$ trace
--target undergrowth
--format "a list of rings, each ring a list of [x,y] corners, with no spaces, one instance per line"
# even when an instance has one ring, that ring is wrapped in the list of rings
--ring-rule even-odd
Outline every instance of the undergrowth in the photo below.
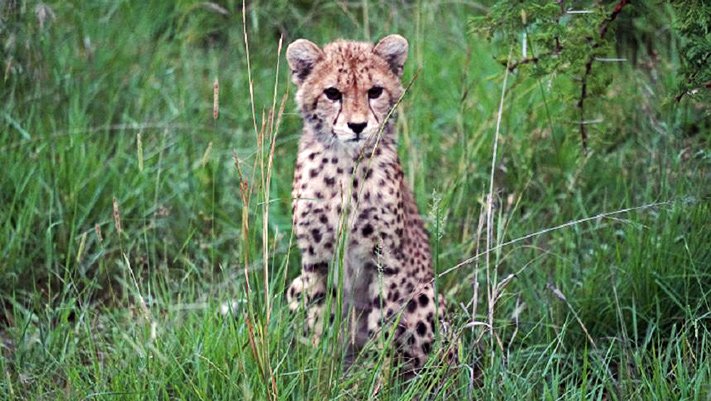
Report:
[[[469,32],[468,20],[486,11],[486,5],[468,2],[329,3],[227,2],[53,2],[15,1],[0,3],[2,54],[0,134],[0,399],[259,399],[282,400],[347,399],[708,399],[711,395],[709,362],[711,269],[710,136],[707,106],[690,96],[672,102],[680,66],[677,46],[635,48],[636,61],[596,65],[608,85],[587,105],[589,151],[582,151],[573,110],[579,81],[563,75],[538,76],[505,69],[494,55],[521,55],[520,43],[502,49]],[[401,160],[431,234],[440,293],[447,298],[459,338],[459,365],[446,369],[436,357],[412,382],[405,383],[385,364],[384,354],[360,361],[345,373],[337,326],[326,332],[316,347],[301,335],[301,316],[290,315],[284,302],[284,287],[299,271],[299,256],[291,234],[290,189],[300,125],[281,49],[301,36],[322,44],[339,37],[374,41],[397,31],[412,44],[404,81],[415,78],[399,109],[398,128]],[[653,21],[670,25],[674,10],[663,10]],[[219,102],[212,99],[218,82]]]

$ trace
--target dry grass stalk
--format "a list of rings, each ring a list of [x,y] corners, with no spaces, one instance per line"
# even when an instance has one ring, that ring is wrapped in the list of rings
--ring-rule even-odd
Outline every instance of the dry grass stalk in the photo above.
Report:
[[[559,289],[550,282],[546,283],[546,288],[551,291],[556,298],[565,303],[568,308],[571,312],[579,325],[583,331],[588,341],[595,350],[597,348],[596,344],[591,336],[588,331],[586,327],[571,304],[567,300],[567,299],[560,289]]]
[[[140,172],[143,172],[144,168],[144,156],[142,142],[142,132],[140,131],[136,134],[137,151],[138,167]]]
[[[81,237],[80,240],[79,248],[78,248],[75,260],[78,266],[82,261],[82,256],[83,256],[86,244],[87,236],[87,232],[84,232]]]
[[[474,275],[472,281],[473,292],[472,307],[471,315],[472,321],[476,319],[478,309],[479,291],[479,269],[480,267],[478,258],[477,260],[476,258],[474,268]],[[476,248],[475,254],[478,255],[480,254],[480,247],[484,222],[484,214],[480,212],[475,238]]]
[[[242,7],[242,13],[243,31],[252,115],[252,120],[257,142],[258,156],[254,162],[252,182],[255,182],[254,175],[259,167],[263,197],[263,223],[262,244],[264,264],[264,293],[266,310],[270,311],[269,273],[268,264],[269,258],[268,237],[269,185],[275,138],[274,119],[276,96],[276,82],[275,86],[275,93],[269,123],[262,112],[261,129],[258,129],[254,96],[254,88],[251,71],[251,66],[246,17],[246,4],[243,0]],[[254,314],[251,302],[248,269],[249,264],[245,263],[245,280],[247,284],[247,304],[245,320],[249,321],[262,322],[256,325],[249,324],[250,328],[249,333],[250,343],[266,389],[267,398],[274,401],[278,400],[278,389],[269,357],[269,341],[268,337],[269,313],[268,311],[265,319],[260,319]],[[240,192],[248,192],[243,198],[243,236],[245,240],[245,245],[248,245],[247,239],[248,231],[244,227],[249,218],[248,205],[244,200],[248,201],[251,194],[247,191]],[[265,149],[264,145],[265,133],[269,138],[270,142],[267,171],[265,171]],[[249,253],[249,247],[244,247],[244,253]],[[278,81],[278,60],[276,79]],[[278,51],[281,52],[281,40]]]
[[[487,293],[488,306],[487,311],[487,320],[491,336],[491,347],[493,347],[495,339],[500,349],[503,351],[503,344],[496,333],[494,325],[494,319],[495,305],[498,298],[497,283],[497,278],[495,266],[491,266],[490,255],[494,238],[494,217],[493,213],[494,205],[494,180],[495,176],[498,147],[504,103],[509,73],[509,69],[505,69],[498,112],[492,152],[489,187],[486,204],[486,259],[485,263],[486,267]],[[508,58],[508,63],[510,63],[514,46],[511,46]],[[491,354],[493,364],[494,354]]]
[[[219,83],[218,78],[215,78],[213,85],[213,120],[217,120],[219,117]]]
[[[201,167],[205,167],[206,166],[210,156],[212,149],[213,144],[211,140],[205,150],[201,159]]]
[[[251,111],[252,113],[253,127],[256,135],[258,135],[257,121],[255,108],[254,97],[253,81],[251,71],[251,67],[249,47],[247,31],[246,16],[246,5],[244,0],[242,6],[243,37],[244,39],[246,55],[247,70],[250,96]]]
[[[117,232],[119,235],[123,233],[121,222],[121,216],[118,202],[116,198],[117,197],[113,197],[113,202],[112,200],[113,208],[113,216],[115,228]]]
[[[103,242],[103,238],[101,229],[99,224],[95,224],[95,225],[94,229],[99,243],[101,243]]]
[[[281,36],[278,43],[274,88],[272,104],[269,114],[268,124],[269,130],[269,150],[266,171],[262,170],[264,198],[263,209],[263,225],[262,229],[263,251],[264,273],[264,288],[266,311],[266,322],[270,322],[271,312],[271,301],[268,287],[269,283],[269,249],[268,245],[269,235],[268,223],[269,219],[270,193],[272,172],[276,140],[278,130],[288,97],[288,93],[283,96],[281,102],[278,115],[276,109],[276,103],[278,90],[279,70],[283,40],[283,36]]]
[[[134,285],[136,294],[135,295],[138,301],[138,306],[144,319],[148,322],[152,322],[153,321],[151,313],[146,303],[144,298],[141,294],[140,288],[130,262],[126,254],[123,254],[125,264],[129,272],[132,282]]]
[[[248,183],[244,178],[240,164],[239,158],[237,156],[236,152],[233,151],[233,158],[239,181],[239,190],[242,203],[242,233],[243,249],[242,256],[243,254],[244,274],[247,279],[248,277],[249,261],[249,214],[250,188]],[[246,288],[246,298],[248,299],[251,292],[250,284],[248,278],[245,282]]]

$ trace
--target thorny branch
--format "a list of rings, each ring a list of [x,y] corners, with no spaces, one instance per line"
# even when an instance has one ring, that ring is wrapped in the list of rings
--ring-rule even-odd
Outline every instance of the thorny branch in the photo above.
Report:
[[[577,106],[580,111],[579,126],[582,147],[584,152],[587,153],[587,142],[588,138],[585,120],[585,112],[584,105],[587,95],[587,83],[592,70],[592,65],[595,59],[594,50],[600,47],[601,43],[604,38],[609,26],[617,17],[625,6],[629,4],[630,0],[620,0],[617,4],[612,12],[601,24],[599,30],[599,39],[592,45],[592,50],[585,65],[585,71],[582,80],[580,97]]]
[[[708,81],[700,87],[689,89],[684,90],[676,96],[675,95],[675,100],[678,104],[684,96],[691,93],[692,94],[702,88],[711,89],[711,81]],[[689,82],[693,82],[698,75],[702,72],[699,70],[690,75],[688,79]],[[710,54],[706,54],[700,63],[705,64],[710,56]]]
[[[613,11],[610,15],[601,25],[599,31],[599,35],[600,39],[603,39],[608,29],[610,23],[614,21],[622,10],[629,2],[629,0],[620,0]]]
[[[585,103],[588,93],[587,89],[588,79],[592,71],[592,65],[595,60],[594,50],[600,47],[604,38],[608,31],[610,25],[619,15],[625,6],[629,4],[631,0],[619,0],[612,12],[600,25],[598,30],[599,36],[592,46],[592,50],[584,66],[584,72],[581,81],[581,91],[577,106],[580,115],[579,122],[579,126],[582,148],[587,153],[587,145],[588,139],[587,130],[585,122]],[[520,66],[524,64],[536,64],[542,59],[560,54],[563,48],[557,36],[555,39],[555,46],[553,50],[538,56],[527,57],[512,63],[506,63],[506,67],[511,73]],[[565,4],[564,0],[558,0],[561,10],[562,15],[565,11]]]

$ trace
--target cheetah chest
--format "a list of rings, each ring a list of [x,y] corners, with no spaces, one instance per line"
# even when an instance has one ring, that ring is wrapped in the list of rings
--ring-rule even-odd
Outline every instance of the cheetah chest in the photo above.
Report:
[[[398,190],[399,168],[389,160],[368,159],[357,163],[352,156],[339,152],[316,149],[299,153],[294,181],[293,206],[294,225],[298,244],[304,259],[304,266],[316,270],[327,270],[329,266],[335,266],[339,256],[337,249],[343,249],[343,278],[346,300],[358,309],[369,302],[366,297],[368,287],[378,272],[392,274],[399,269],[404,223],[401,195]]]

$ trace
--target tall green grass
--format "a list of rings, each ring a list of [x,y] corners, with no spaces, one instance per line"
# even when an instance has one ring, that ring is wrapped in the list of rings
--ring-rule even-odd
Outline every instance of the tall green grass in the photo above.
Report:
[[[621,63],[607,66],[611,86],[593,110],[602,122],[590,126],[591,152],[583,155],[574,122],[566,120],[576,80],[561,76],[539,79],[511,73],[504,88],[504,70],[493,58],[491,45],[467,33],[467,18],[483,11],[478,3],[270,2],[239,2],[18,2],[0,3],[2,54],[0,143],[0,399],[225,399],[262,400],[367,399],[389,400],[434,399],[707,399],[711,396],[709,360],[709,294],[711,283],[710,131],[704,104],[669,101],[679,63],[673,45],[654,57],[639,50],[650,68]],[[374,40],[394,31],[407,37],[412,45],[404,79],[418,76],[398,109],[401,160],[430,231],[438,273],[437,286],[448,301],[459,338],[459,366],[444,370],[434,359],[418,378],[407,384],[387,369],[382,355],[363,358],[346,374],[337,328],[327,331],[316,347],[301,335],[302,316],[288,314],[283,289],[299,270],[299,256],[291,237],[290,188],[301,123],[279,46],[302,36],[322,44],[339,37]],[[219,119],[213,119],[213,81],[219,80]],[[497,158],[492,162],[494,133],[498,132]],[[229,304],[227,317],[218,311]]]

